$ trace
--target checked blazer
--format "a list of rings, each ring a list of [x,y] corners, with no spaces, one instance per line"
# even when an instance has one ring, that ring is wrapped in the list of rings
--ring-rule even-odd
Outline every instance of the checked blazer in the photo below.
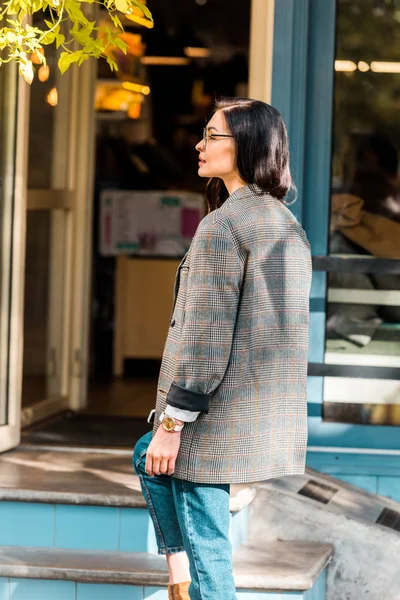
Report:
[[[196,421],[185,424],[181,434],[181,443],[173,476],[188,481],[206,483],[245,483],[304,473],[307,441],[307,401],[306,390],[308,353],[309,297],[312,273],[310,247],[304,231],[289,209],[278,200],[261,191],[254,183],[232,193],[221,207],[208,214],[199,225],[190,247],[178,268],[175,282],[173,309],[159,376],[153,435],[160,425],[159,416],[168,404],[183,409],[201,411]]]

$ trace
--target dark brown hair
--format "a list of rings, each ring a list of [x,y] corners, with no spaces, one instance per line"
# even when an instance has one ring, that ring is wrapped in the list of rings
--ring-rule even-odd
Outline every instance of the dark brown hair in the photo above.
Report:
[[[219,110],[223,111],[229,131],[234,136],[236,147],[236,163],[239,176],[248,184],[256,184],[262,191],[267,193],[283,202],[289,191],[295,189],[290,172],[289,159],[289,144],[287,130],[280,113],[273,107],[261,101],[243,98],[229,98],[225,97],[218,100],[215,105],[214,113]],[[229,195],[224,183],[219,177],[213,177],[207,182],[206,195],[207,201],[210,211],[220,207]]]

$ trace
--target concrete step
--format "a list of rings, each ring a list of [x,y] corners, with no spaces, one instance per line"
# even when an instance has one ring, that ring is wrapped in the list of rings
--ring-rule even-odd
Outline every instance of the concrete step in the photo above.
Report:
[[[308,468],[305,474],[267,481],[257,486],[257,496],[251,507],[249,541],[284,539],[330,542],[335,546],[335,554],[327,572],[327,600],[359,600],[364,597],[373,600],[400,600],[400,565],[398,560],[393,558],[400,555],[400,503],[368,492],[330,476]]]
[[[142,494],[138,477],[134,473],[131,462],[132,453],[121,450],[97,450],[78,448],[49,450],[44,447],[24,447],[20,447],[0,455],[0,500],[90,505],[138,508],[145,508],[146,504]],[[256,496],[256,486],[244,485],[231,485],[231,495],[230,508],[231,512],[237,512],[249,505]]]
[[[138,600],[144,598],[162,600],[167,598],[168,573],[165,558],[144,553],[131,553],[34,548],[3,546],[0,550],[0,598],[14,598],[13,590],[20,588],[15,597],[19,600],[87,600],[115,600]],[[325,600],[325,568],[332,554],[332,545],[320,543],[275,541],[262,546],[244,545],[234,553],[234,574],[240,600],[263,600],[282,600],[288,596],[306,600]]]
[[[81,449],[56,450],[18,448],[0,456],[0,545],[51,547],[77,549],[143,552],[157,553],[154,529],[140,487],[140,483],[131,466],[131,452],[110,450],[88,451]],[[248,509],[256,494],[256,486],[232,485],[231,490],[230,506],[231,514],[230,538],[234,549],[246,541],[248,533]]]

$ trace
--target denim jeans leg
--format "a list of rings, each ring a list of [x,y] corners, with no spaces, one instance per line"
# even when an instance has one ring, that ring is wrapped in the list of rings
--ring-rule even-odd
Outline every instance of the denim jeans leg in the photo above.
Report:
[[[237,600],[233,575],[232,554],[232,547],[229,537],[230,513],[229,505],[230,497],[230,484],[204,484],[188,482],[173,477],[172,482],[175,504],[184,543],[189,559],[192,582],[189,589],[190,600]]]
[[[135,446],[132,459],[134,469],[139,478],[143,494],[145,499],[154,525],[158,549],[158,554],[171,554],[185,550],[180,529],[179,523],[176,512],[174,499],[171,484],[171,477],[167,475],[163,475],[151,477],[147,475],[145,471],[146,455],[147,449],[152,439],[152,432],[150,431],[140,438]]]

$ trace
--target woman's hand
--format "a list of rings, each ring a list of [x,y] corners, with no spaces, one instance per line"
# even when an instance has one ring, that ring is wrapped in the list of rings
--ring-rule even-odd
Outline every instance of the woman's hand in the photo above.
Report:
[[[181,437],[181,432],[167,432],[160,425],[148,448],[146,456],[146,463],[145,467],[146,473],[150,476],[165,474],[170,475],[174,472],[176,459],[179,450]]]

